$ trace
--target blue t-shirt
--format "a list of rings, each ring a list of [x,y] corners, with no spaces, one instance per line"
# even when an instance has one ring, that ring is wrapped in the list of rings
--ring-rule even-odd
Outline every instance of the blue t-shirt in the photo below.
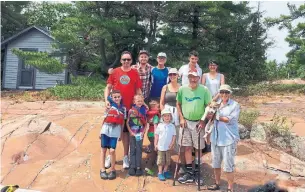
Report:
[[[156,67],[155,66],[152,70],[151,74],[152,76],[152,85],[150,93],[150,97],[153,98],[158,97],[158,99],[161,95],[161,93],[163,86],[167,84],[168,78],[168,68],[166,67],[163,69],[159,69]]]

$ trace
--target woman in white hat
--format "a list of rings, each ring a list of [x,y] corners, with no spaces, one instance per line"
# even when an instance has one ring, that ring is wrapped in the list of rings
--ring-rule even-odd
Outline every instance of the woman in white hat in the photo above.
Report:
[[[219,92],[220,96],[220,106],[215,116],[214,127],[211,136],[212,166],[214,170],[215,180],[215,184],[208,187],[209,190],[220,190],[221,164],[223,160],[224,164],[223,170],[226,174],[228,182],[228,187],[227,192],[233,192],[234,176],[234,171],[235,165],[234,160],[236,155],[237,147],[237,143],[240,138],[238,128],[238,122],[240,111],[240,105],[235,101],[231,98],[232,90],[230,86],[226,84],[220,86]]]

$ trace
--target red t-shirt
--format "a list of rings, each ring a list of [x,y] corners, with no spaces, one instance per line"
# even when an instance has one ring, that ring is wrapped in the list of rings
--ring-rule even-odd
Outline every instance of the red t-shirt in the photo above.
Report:
[[[134,69],[129,70],[131,71],[126,72],[121,69],[121,67],[117,67],[109,77],[106,84],[110,84],[114,87],[112,89],[116,90],[120,90],[122,96],[123,102],[123,104],[126,108],[128,110],[130,109],[133,103],[133,98],[136,93],[136,89],[141,89],[142,85],[138,72]]]

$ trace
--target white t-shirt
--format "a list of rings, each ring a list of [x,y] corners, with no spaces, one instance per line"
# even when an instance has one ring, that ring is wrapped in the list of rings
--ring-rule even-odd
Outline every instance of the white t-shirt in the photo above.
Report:
[[[165,151],[169,150],[169,147],[171,143],[173,136],[177,135],[176,134],[175,126],[171,123],[167,124],[163,123],[159,123],[155,132],[156,133],[154,134],[159,136],[158,144],[157,146],[159,151]]]
[[[182,79],[181,85],[185,85],[189,84],[188,74],[189,72],[189,64],[187,64],[182,66],[181,66],[178,72],[180,76]],[[202,70],[198,64],[196,64],[197,73],[199,74],[200,78],[199,83],[201,83],[202,74]]]

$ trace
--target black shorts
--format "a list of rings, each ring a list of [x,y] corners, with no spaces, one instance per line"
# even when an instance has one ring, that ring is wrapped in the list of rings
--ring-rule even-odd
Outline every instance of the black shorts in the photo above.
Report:
[[[126,122],[128,121],[126,119],[124,122],[123,133],[129,133]]]

